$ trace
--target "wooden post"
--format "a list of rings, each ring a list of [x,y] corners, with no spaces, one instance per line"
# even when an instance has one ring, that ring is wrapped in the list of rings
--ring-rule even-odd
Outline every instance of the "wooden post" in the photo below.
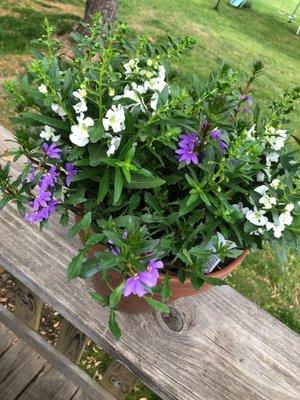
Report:
[[[43,305],[43,301],[23,284],[21,282],[17,282],[16,287],[16,295],[15,308],[14,312],[16,316],[24,322],[35,331],[38,331],[40,323],[41,314]]]
[[[132,391],[133,387],[137,380],[137,377],[132,373],[124,366],[117,361],[113,361],[111,365],[107,368],[103,375],[101,382],[101,386],[102,386],[114,396],[119,400],[123,399]]]
[[[64,319],[62,323],[62,326],[60,331],[58,337],[56,344],[56,348],[72,361],[77,364],[79,362],[85,347],[87,340],[86,336],[82,333],[69,322]]]

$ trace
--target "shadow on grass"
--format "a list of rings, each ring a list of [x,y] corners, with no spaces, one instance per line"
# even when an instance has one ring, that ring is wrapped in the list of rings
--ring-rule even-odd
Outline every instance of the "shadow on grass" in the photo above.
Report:
[[[47,17],[52,24],[56,26],[56,33],[60,35],[67,32],[71,31],[75,23],[79,21],[79,17],[72,14],[64,13],[57,13],[43,12],[31,9],[14,7],[12,11],[19,14],[18,16],[12,15],[8,15],[0,16],[0,54],[9,54],[13,53],[21,54],[26,52],[31,40],[36,39],[41,36],[43,31],[42,24],[45,17]]]

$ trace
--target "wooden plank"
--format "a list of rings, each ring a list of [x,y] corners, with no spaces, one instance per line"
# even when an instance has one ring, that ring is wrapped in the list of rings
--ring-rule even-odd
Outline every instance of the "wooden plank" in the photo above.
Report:
[[[11,347],[15,340],[16,342],[17,338],[8,328],[7,329],[4,325],[0,324],[0,356]]]
[[[76,364],[79,362],[83,352],[88,339],[87,339],[85,335],[83,334],[69,322],[65,318],[62,323],[62,326],[58,336],[56,344],[56,348],[61,352],[68,358]]]
[[[89,400],[89,398],[83,393],[81,389],[79,389],[73,397],[72,400]]]
[[[64,230],[60,227],[57,218],[53,218],[49,228],[40,233],[37,227],[25,223],[13,206],[8,206],[0,215],[0,235],[6,239],[0,243],[0,264],[25,284],[104,350],[126,365],[151,388],[164,399],[197,400],[202,399],[219,400],[223,399],[238,400],[243,399],[298,400],[300,396],[300,349],[299,336],[285,326],[232,289],[226,286],[215,288],[200,296],[177,300],[173,305],[173,311],[170,318],[164,319],[157,313],[138,315],[120,314],[119,320],[123,333],[121,340],[115,341],[107,327],[107,312],[90,299],[89,284],[79,279],[68,283],[65,274],[66,266],[81,245],[79,241],[67,241]]]
[[[73,400],[73,396],[75,395],[78,390],[77,386],[71,382],[61,373],[52,366],[48,365],[38,376],[32,384],[24,390],[17,400]]]
[[[41,314],[43,306],[43,301],[23,284],[21,282],[17,282],[16,287],[16,295],[15,308],[14,312],[16,316],[24,322],[30,327],[36,331],[38,331],[40,323]]]
[[[45,364],[45,360],[38,354],[30,349],[26,344],[19,340],[18,340],[4,353],[0,359],[0,398],[4,400],[15,400],[18,396],[32,381],[40,372],[43,368]]]
[[[38,334],[21,321],[17,319],[15,315],[10,312],[0,304],[0,321],[5,325],[37,352],[40,354],[56,368],[62,372],[65,376],[71,380],[84,391],[87,395],[96,400],[113,400],[116,399],[112,396],[95,381],[82,371],[73,363],[47,342]]]
[[[113,361],[105,371],[100,384],[104,387],[119,400],[123,399],[132,391],[133,387],[137,380],[137,377],[123,365],[116,361]]]

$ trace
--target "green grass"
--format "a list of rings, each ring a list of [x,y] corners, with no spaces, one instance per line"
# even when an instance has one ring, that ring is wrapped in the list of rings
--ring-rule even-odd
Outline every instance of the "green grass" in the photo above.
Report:
[[[244,76],[253,60],[260,59],[265,63],[264,73],[257,82],[256,100],[266,107],[273,98],[281,95],[284,90],[299,85],[300,75],[300,55],[299,46],[300,36],[294,35],[300,20],[300,10],[298,14],[298,23],[287,24],[287,17],[294,9],[298,0],[285,1],[281,0],[254,0],[252,9],[234,9],[227,4],[227,0],[222,0],[219,12],[211,10],[216,0],[121,0],[119,19],[127,22],[132,30],[148,34],[154,39],[161,39],[167,34],[172,36],[189,35],[194,36],[197,40],[194,50],[179,61],[178,67],[185,72],[194,71],[204,78],[224,60],[228,62]],[[0,80],[12,76],[21,69],[23,62],[29,60],[29,41],[41,35],[41,22],[46,15],[57,27],[57,32],[61,34],[69,31],[83,13],[84,0],[20,0],[16,3],[12,0],[6,0],[4,5],[0,5]],[[275,255],[269,250],[253,252],[228,281],[241,293],[296,331],[300,333],[300,259],[291,253],[284,273],[280,270]],[[94,351],[92,343],[86,350],[85,357],[91,357],[90,367],[83,366],[93,377],[97,371],[102,372],[110,361],[102,352]],[[126,400],[138,400],[143,397],[149,400],[159,399],[143,386],[138,385],[133,393],[128,396]],[[10,108],[0,91],[0,123],[9,127]],[[300,116],[300,106],[292,120],[292,128],[299,136]]]

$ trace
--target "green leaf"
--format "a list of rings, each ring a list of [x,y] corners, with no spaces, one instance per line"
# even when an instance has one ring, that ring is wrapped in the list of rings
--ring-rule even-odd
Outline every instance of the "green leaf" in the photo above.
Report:
[[[107,159],[106,150],[103,148],[98,144],[91,144],[88,146],[89,156],[89,161],[91,166],[97,166],[104,162]]]
[[[104,199],[108,191],[109,187],[110,178],[109,169],[107,168],[104,173],[101,179],[99,186],[98,194],[97,199],[97,204],[101,203]]]
[[[91,293],[90,293],[93,300],[94,300],[100,304],[100,305],[104,307],[108,306],[108,302],[107,298],[104,297],[97,293],[93,292]]]
[[[117,340],[119,340],[121,336],[121,331],[119,326],[116,320],[116,312],[114,309],[110,309],[109,318],[109,328],[112,333]]]
[[[60,223],[63,227],[67,227],[67,226],[69,222],[69,216],[68,211],[64,211],[66,212],[63,212],[60,219]]]
[[[119,303],[121,299],[122,293],[124,286],[125,282],[121,282],[121,284],[116,287],[112,292],[109,297],[109,305],[111,309],[116,308]]]
[[[71,262],[68,266],[67,271],[67,276],[70,280],[80,276],[81,268],[86,256],[86,251],[81,251]]]
[[[161,291],[162,301],[164,302],[170,298],[171,293],[170,278],[168,274],[166,274],[164,278]]]
[[[122,192],[123,186],[123,181],[120,169],[117,167],[115,167],[115,171],[114,188],[114,198],[113,203],[115,206],[118,202],[120,198]]]
[[[48,125],[55,128],[60,129],[67,131],[71,130],[70,129],[69,125],[67,122],[47,116],[46,116],[42,114],[39,114],[27,112],[21,114],[21,119],[26,122],[30,124],[41,125]]]
[[[157,310],[164,313],[170,313],[169,307],[166,305],[156,300],[155,300],[151,297],[145,296],[144,298],[146,302],[156,310]]]
[[[191,282],[193,286],[196,290],[199,290],[202,285],[203,285],[204,281],[203,277],[200,277],[197,272],[198,271],[193,271],[190,276]]]
[[[103,242],[103,241],[105,237],[103,234],[99,233],[93,233],[88,239],[86,243],[86,246],[92,246],[99,243]]]
[[[96,143],[97,142],[102,138],[104,134],[104,130],[103,125],[101,120],[99,120],[95,122],[94,126],[90,127],[88,131],[89,136],[92,143]]]
[[[76,235],[78,232],[82,230],[86,232],[86,234],[91,225],[91,212],[89,212],[78,222],[70,229],[68,233],[68,237],[72,237]]]
[[[151,176],[147,176],[135,173],[131,175],[131,181],[130,183],[126,183],[126,188],[135,189],[146,189],[158,187],[164,184],[165,180],[162,179],[157,177]]]

